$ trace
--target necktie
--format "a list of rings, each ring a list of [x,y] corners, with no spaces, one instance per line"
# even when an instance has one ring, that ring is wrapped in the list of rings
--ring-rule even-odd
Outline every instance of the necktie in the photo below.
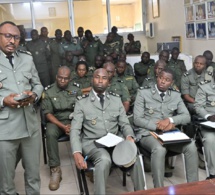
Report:
[[[11,54],[10,56],[6,56],[6,57],[9,61],[12,67],[13,67],[13,60],[12,62],[13,56]]]
[[[162,100],[163,101],[165,94],[163,91],[160,95]]]
[[[104,101],[104,95],[102,94],[97,94],[100,99],[100,102],[103,109]]]

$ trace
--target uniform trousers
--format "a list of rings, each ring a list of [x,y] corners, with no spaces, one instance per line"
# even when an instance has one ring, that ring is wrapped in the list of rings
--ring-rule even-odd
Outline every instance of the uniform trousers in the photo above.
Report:
[[[0,141],[0,178],[0,194],[4,194],[16,195],[15,185],[14,181],[15,175],[15,169],[17,161],[17,157],[20,156],[22,157],[22,165],[25,170],[24,176],[25,182],[25,191],[27,195],[37,194],[38,195],[40,194],[40,157],[41,141],[39,131],[35,131],[30,138],[28,137],[14,140]],[[18,152],[21,153],[22,154],[18,154]]]
[[[50,167],[53,167],[60,166],[59,148],[58,145],[58,138],[64,134],[65,134],[63,130],[61,129],[56,125],[52,123],[47,123],[46,135],[46,139],[47,151],[49,160],[48,162]],[[65,122],[60,121],[64,124],[69,124],[72,122]]]
[[[112,162],[110,153],[104,148],[97,148],[94,143],[90,143],[92,144],[83,147],[83,154],[88,156],[88,159],[92,161],[95,166],[94,177],[94,194],[96,195],[101,194],[99,195],[106,194],[106,187],[107,179],[109,175]],[[134,190],[144,190],[145,182],[143,177],[143,173],[139,158],[137,156],[137,159],[135,163],[131,169],[129,170],[131,175],[131,178],[134,184]]]
[[[201,135],[202,133],[203,138],[202,138],[205,154],[206,159],[209,172],[211,175],[215,175],[215,142],[214,144],[215,140],[215,134],[214,129],[210,129],[202,128]]]
[[[165,156],[168,150],[179,153],[183,153],[185,156],[186,175],[188,183],[189,182],[198,181],[198,160],[197,149],[195,145],[194,141],[187,143],[170,144],[165,147],[160,144],[153,136],[149,135],[150,136],[145,136],[141,138],[140,143],[140,147],[144,148],[145,149],[149,152],[151,153],[151,167],[153,179],[154,187],[162,187],[164,186],[163,179],[164,181],[165,161]]]

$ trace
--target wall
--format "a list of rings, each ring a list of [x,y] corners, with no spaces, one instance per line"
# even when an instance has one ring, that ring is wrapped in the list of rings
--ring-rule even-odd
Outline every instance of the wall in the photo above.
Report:
[[[185,22],[184,7],[183,2],[185,1],[179,0],[159,0],[160,4],[160,17],[158,18],[153,18],[152,15],[152,0],[147,0],[148,5],[147,10],[147,15],[148,21],[146,22],[153,22],[155,25],[155,38],[151,39],[147,38],[147,40],[148,48],[150,53],[155,53],[155,52],[157,48],[157,42],[167,42],[171,41],[171,37],[174,36],[181,36],[182,40],[182,51],[183,53],[192,55],[194,57],[198,55],[203,53],[206,50],[211,50],[214,54],[215,56],[215,40],[189,40],[185,38]]]

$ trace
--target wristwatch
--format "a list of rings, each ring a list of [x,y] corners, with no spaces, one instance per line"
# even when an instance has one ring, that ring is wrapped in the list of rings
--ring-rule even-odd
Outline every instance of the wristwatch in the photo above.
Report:
[[[35,98],[33,103],[36,103],[38,99],[38,95],[34,92],[33,93],[34,96],[35,94]]]

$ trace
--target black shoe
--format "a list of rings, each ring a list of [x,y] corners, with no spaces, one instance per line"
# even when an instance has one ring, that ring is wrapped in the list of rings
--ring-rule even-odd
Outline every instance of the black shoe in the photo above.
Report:
[[[164,177],[168,177],[166,178],[171,177],[172,177],[173,173],[171,172],[165,172],[164,175]]]
[[[206,180],[213,179],[215,178],[215,175],[210,175],[210,176],[206,178]]]

